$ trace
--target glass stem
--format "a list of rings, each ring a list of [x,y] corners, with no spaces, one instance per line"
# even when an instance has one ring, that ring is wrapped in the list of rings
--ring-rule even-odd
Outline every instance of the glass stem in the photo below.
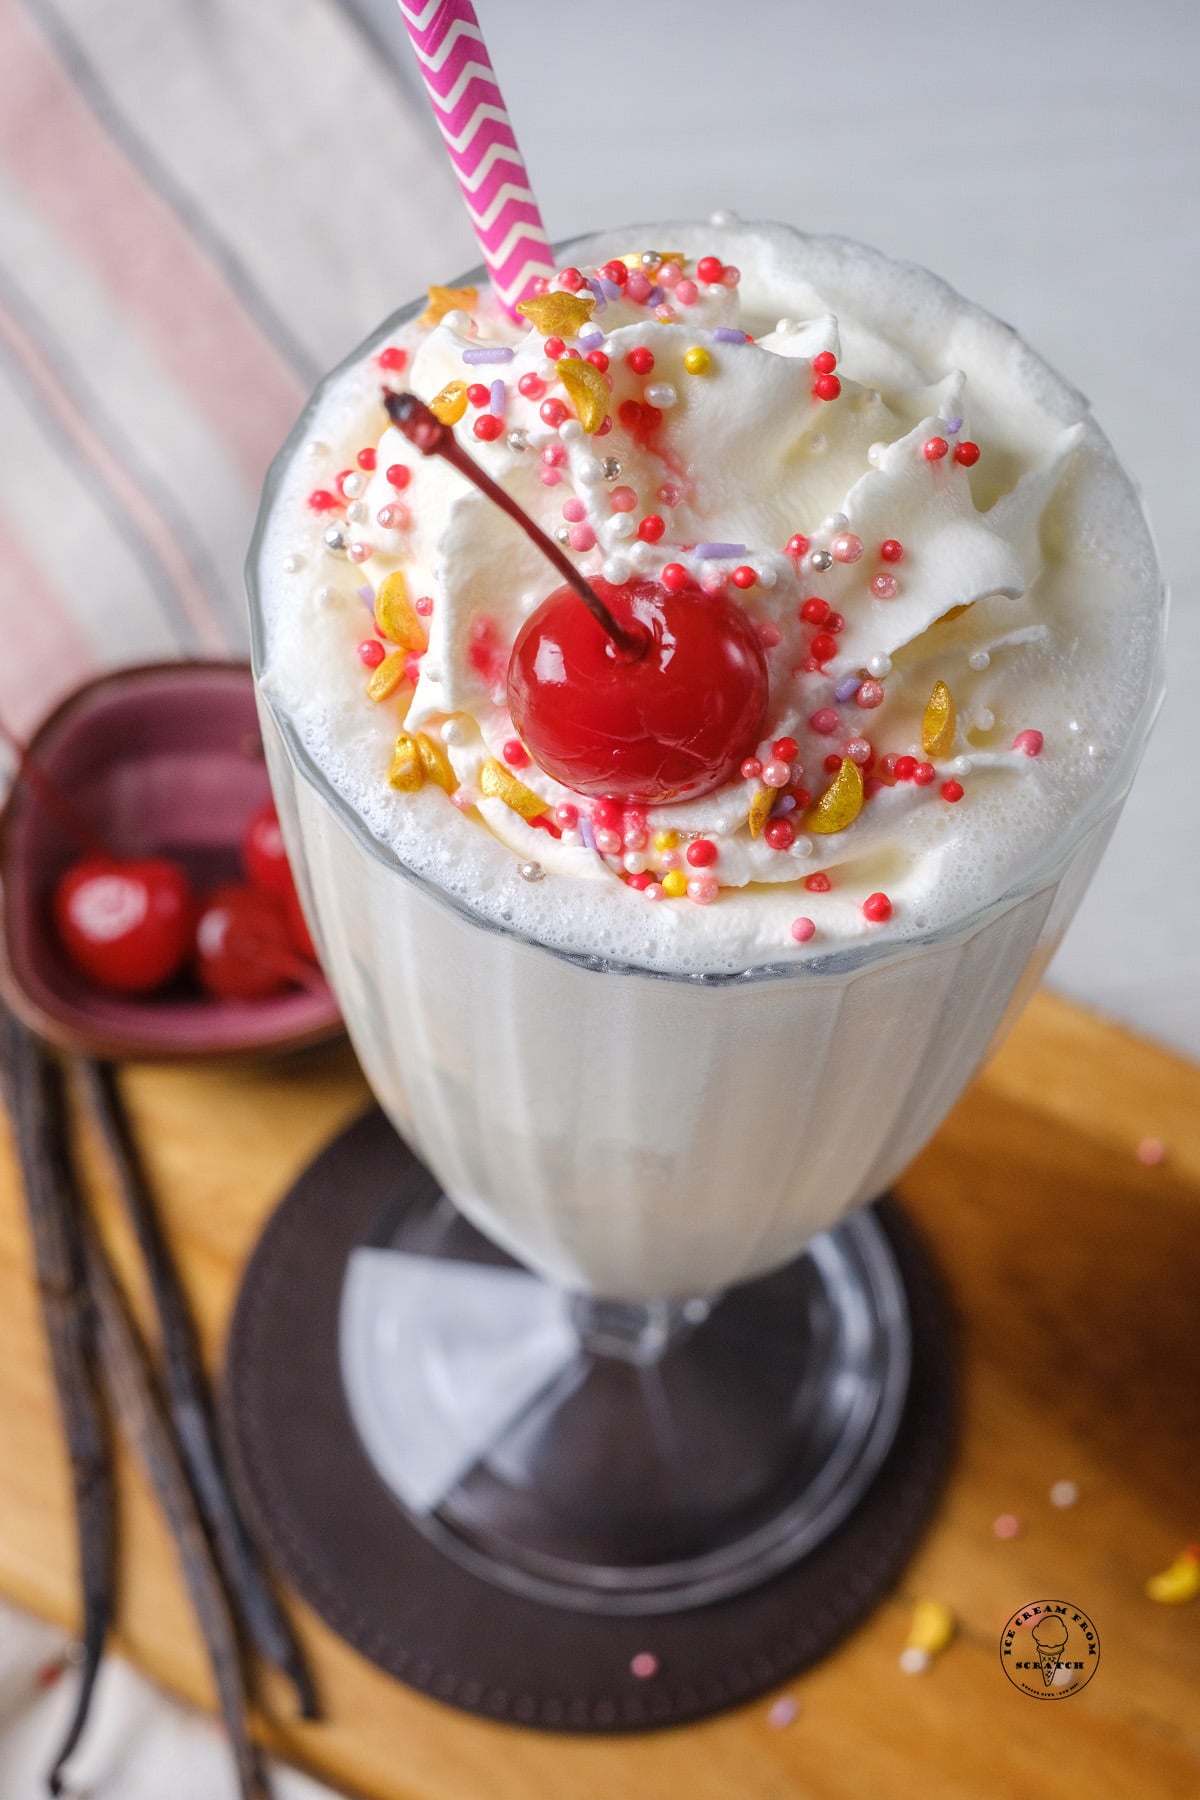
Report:
[[[641,1366],[656,1363],[674,1342],[707,1319],[717,1297],[697,1297],[682,1301],[654,1300],[636,1303],[607,1300],[588,1295],[571,1296],[571,1322],[583,1349],[592,1355],[614,1358]]]

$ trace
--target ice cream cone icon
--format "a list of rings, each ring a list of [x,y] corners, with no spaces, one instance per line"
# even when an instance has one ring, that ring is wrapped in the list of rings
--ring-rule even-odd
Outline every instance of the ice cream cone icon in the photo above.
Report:
[[[1065,1621],[1057,1616],[1051,1615],[1044,1618],[1033,1627],[1032,1636],[1037,1647],[1044,1685],[1048,1688],[1051,1684],[1063,1653],[1068,1635],[1068,1628]]]

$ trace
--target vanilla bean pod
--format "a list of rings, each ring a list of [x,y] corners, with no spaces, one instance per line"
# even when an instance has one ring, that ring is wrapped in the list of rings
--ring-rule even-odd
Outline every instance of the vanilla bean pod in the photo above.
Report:
[[[240,1625],[259,1654],[284,1672],[296,1692],[302,1716],[310,1720],[318,1715],[315,1691],[298,1642],[270,1587],[232,1498],[217,1443],[201,1360],[185,1295],[163,1232],[111,1065],[80,1058],[73,1064],[87,1111],[100,1136],[145,1266],[161,1332],[163,1387],[180,1450],[203,1521],[209,1533]]]
[[[260,1753],[248,1735],[246,1720],[248,1703],[234,1621],[211,1546],[196,1505],[181,1455],[155,1384],[146,1348],[128,1311],[114,1273],[92,1222],[85,1217],[82,1226],[83,1250],[88,1286],[96,1308],[98,1347],[109,1393],[118,1417],[130,1439],[167,1518],[198,1623],[203,1634],[237,1768],[242,1800],[270,1800]]]
[[[23,1180],[34,1250],[35,1270],[72,1474],[82,1596],[82,1660],[78,1693],[69,1727],[46,1780],[51,1794],[61,1793],[61,1770],[83,1732],[112,1618],[115,1586],[115,1513],[111,1437],[97,1378],[94,1307],[86,1285],[79,1199],[65,1173],[64,1150],[66,1123],[61,1074],[46,1048],[0,1004],[0,1076],[12,1123]]]

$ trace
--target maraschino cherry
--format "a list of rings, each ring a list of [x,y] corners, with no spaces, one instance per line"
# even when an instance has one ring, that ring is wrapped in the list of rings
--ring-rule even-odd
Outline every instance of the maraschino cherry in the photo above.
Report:
[[[659,582],[641,579],[620,585],[585,581],[548,536],[458,445],[452,432],[414,395],[385,392],[384,404],[392,421],[424,455],[439,454],[515,520],[566,580],[525,622],[515,644],[508,672],[508,702],[514,724],[535,761],[551,776],[578,791],[643,804],[679,801],[708,794],[732,777],[760,740],[770,684],[763,647],[745,611],[725,594],[707,595],[690,581],[671,593]]]
[[[179,864],[164,858],[122,859],[106,854],[87,858],[73,865],[58,881],[53,896],[53,912],[60,939],[73,964],[98,986],[115,993],[146,994],[166,984],[181,969],[190,947],[195,905],[189,880]]]
[[[274,803],[268,799],[249,821],[242,839],[242,863],[248,880],[252,886],[275,896],[282,904],[290,938],[294,948],[311,961],[317,961],[315,948],[305,920]]]
[[[198,915],[195,933],[195,968],[202,987],[218,998],[254,1001],[274,997],[289,985],[314,986],[320,981],[316,971],[303,964],[295,952],[283,899],[241,884],[227,884],[207,897]]]

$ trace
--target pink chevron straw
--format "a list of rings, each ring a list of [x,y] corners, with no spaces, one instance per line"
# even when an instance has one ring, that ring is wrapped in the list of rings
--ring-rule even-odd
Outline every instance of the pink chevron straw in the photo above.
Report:
[[[472,5],[466,0],[399,0],[400,8],[488,270],[498,297],[510,310],[530,293],[534,280],[555,270],[549,243]]]

